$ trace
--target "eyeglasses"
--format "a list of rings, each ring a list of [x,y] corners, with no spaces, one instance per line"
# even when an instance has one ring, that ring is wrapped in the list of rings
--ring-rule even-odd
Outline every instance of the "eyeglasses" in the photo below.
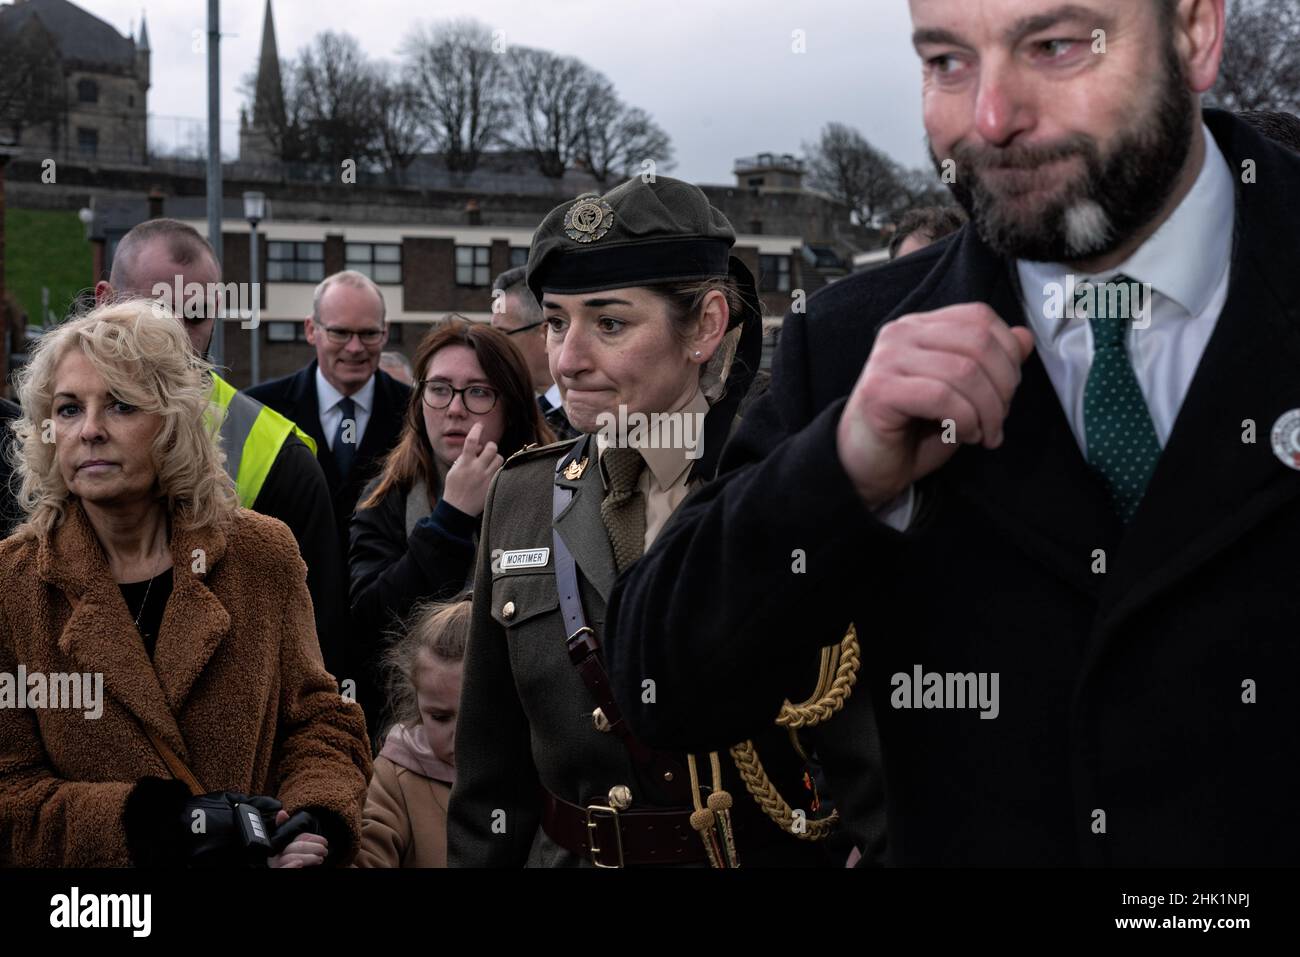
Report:
[[[541,320],[536,322],[513,329],[505,331],[506,336],[510,336],[533,329],[545,324],[545,320]]]
[[[498,394],[496,390],[485,386],[472,386],[462,389],[456,389],[446,382],[437,380],[423,380],[422,385],[422,401],[432,409],[439,410],[448,408],[452,403],[456,395],[460,395],[467,411],[473,414],[482,415],[491,411],[497,402]]]
[[[349,343],[355,334],[364,345],[374,345],[379,343],[385,334],[385,329],[357,331],[334,327],[325,327],[325,331],[329,341],[334,344],[341,345]]]

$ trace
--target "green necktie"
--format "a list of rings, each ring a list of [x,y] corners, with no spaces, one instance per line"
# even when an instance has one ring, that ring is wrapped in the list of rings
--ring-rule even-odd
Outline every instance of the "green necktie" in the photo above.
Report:
[[[620,572],[643,554],[646,525],[645,496],[638,490],[637,481],[646,462],[635,448],[610,447],[602,453],[601,462],[607,477],[607,490],[600,509],[602,519],[608,531],[617,568]]]
[[[1129,290],[1134,297],[1141,287],[1122,274],[1107,283],[1096,283],[1095,314],[1089,317],[1094,343],[1094,354],[1084,393],[1084,419],[1088,461],[1105,483],[1117,513],[1125,525],[1132,519],[1146,490],[1161,452],[1160,443],[1127,351],[1127,333],[1136,304],[1130,301]],[[1079,293],[1080,301],[1088,293],[1086,288]]]

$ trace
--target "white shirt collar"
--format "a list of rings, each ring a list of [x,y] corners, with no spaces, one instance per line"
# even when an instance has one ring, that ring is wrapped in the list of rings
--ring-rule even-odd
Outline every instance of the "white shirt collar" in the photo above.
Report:
[[[550,388],[543,393],[543,396],[547,401],[552,409],[558,408],[562,406],[562,400],[558,384],[552,384]]]
[[[325,377],[318,364],[315,375],[319,410],[323,414],[333,409],[344,397]],[[372,408],[375,389],[375,381],[376,375],[372,374],[363,387],[351,396],[354,403],[361,411],[369,413]]]
[[[1232,173],[1210,129],[1201,123],[1206,150],[1202,168],[1191,190],[1160,228],[1123,263],[1101,275],[1087,278],[1107,280],[1120,273],[1142,283],[1150,283],[1154,292],[1177,303],[1189,317],[1203,313],[1230,264],[1235,213],[1235,185]],[[1035,331],[1054,342],[1072,321],[1065,315],[1049,320],[1040,305],[1047,300],[1049,287],[1065,288],[1065,277],[1074,271],[1063,264],[1018,260],[1016,266],[1031,318],[1043,321]]]

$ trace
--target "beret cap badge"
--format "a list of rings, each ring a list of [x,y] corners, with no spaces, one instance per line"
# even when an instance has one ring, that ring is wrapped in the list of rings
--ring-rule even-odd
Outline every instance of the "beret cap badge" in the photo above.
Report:
[[[609,231],[613,224],[614,210],[605,200],[594,197],[579,199],[566,213],[564,224],[564,232],[571,239],[580,243],[591,243],[602,239]]]

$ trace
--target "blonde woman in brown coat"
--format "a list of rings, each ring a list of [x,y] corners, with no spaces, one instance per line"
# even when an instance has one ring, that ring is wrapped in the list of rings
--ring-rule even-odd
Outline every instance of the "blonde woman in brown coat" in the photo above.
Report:
[[[0,545],[0,866],[224,865],[248,863],[234,814],[242,803],[264,812],[274,849],[255,849],[271,867],[346,863],[356,851],[370,762],[361,709],[341,696],[321,660],[303,563],[291,534],[281,522],[238,508],[214,439],[208,366],[190,350],[181,324],[157,305],[140,301],[101,307],[44,335],[19,379],[24,417],[15,424],[16,465],[26,523]],[[87,692],[79,703],[68,691],[76,685]],[[207,826],[201,835],[190,825],[201,817]]]

